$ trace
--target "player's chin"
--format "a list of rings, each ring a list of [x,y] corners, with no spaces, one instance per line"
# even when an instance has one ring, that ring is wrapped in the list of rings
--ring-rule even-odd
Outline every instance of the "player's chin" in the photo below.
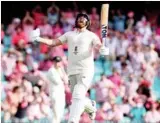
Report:
[[[79,23],[78,26],[78,28],[82,28],[85,27],[85,24],[81,23]]]

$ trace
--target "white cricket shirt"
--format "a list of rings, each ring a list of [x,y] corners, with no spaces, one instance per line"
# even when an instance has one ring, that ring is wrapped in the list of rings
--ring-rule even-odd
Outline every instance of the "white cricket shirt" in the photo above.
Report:
[[[98,45],[96,44],[101,44],[101,42],[98,36],[92,32],[86,29],[82,31],[78,31],[76,28],[74,31],[70,31],[66,33],[58,38],[62,43],[67,43],[68,45],[68,75],[71,75],[83,73],[88,71],[89,72],[94,72],[94,61],[93,52],[94,46]]]

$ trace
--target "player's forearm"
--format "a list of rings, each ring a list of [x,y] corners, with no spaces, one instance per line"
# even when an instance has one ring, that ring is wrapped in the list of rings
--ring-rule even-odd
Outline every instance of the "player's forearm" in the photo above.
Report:
[[[97,44],[96,46],[95,44],[95,49],[99,50],[101,48],[102,44]]]
[[[51,39],[41,38],[41,37],[37,40],[40,42],[46,44],[50,46],[54,46],[52,47],[56,46],[61,45],[63,44],[57,39]]]

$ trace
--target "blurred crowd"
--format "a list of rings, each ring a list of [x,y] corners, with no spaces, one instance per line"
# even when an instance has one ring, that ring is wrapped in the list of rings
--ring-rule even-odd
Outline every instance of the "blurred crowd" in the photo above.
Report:
[[[153,20],[153,18],[147,18],[147,15],[142,15],[141,20],[135,20],[135,15],[134,11],[128,11],[126,15],[120,10],[110,10],[109,29],[107,40],[107,44],[110,49],[110,55],[106,57],[101,57],[95,49],[95,73],[91,90],[87,92],[91,99],[96,100],[98,109],[96,119],[97,123],[115,122],[130,123],[130,122],[137,123],[141,123],[145,122],[150,123],[156,123],[160,122],[160,20],[160,16]],[[13,18],[12,22],[8,25],[1,24],[1,98],[1,108],[2,112],[1,116],[2,122],[16,121],[21,123],[29,121],[39,121],[50,117],[51,113],[51,101],[49,97],[49,92],[48,90],[49,82],[45,74],[48,69],[53,65],[51,59],[55,56],[59,56],[63,59],[61,65],[66,71],[67,63],[67,57],[68,49],[66,45],[55,47],[50,47],[44,44],[40,44],[36,42],[31,42],[30,37],[30,32],[37,27],[40,28],[41,36],[45,38],[56,38],[68,31],[73,30],[74,28],[76,15],[80,12],[87,13],[89,16],[91,21],[90,30],[97,34],[100,38],[100,16],[95,7],[91,8],[90,12],[83,10],[79,11],[75,6],[74,10],[70,8],[64,11],[59,9],[59,7],[54,4],[48,8],[46,13],[42,12],[42,8],[38,5],[31,11],[26,11],[24,18]],[[68,118],[69,108],[71,101],[71,94],[69,85],[65,84],[64,83],[66,99],[66,106],[63,121],[66,122]],[[89,123],[91,122],[87,114],[83,113],[81,120],[81,123]]]

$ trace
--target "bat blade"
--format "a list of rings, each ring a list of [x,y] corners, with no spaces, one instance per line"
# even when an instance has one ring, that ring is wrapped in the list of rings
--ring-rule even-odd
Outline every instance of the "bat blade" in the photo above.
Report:
[[[106,45],[106,39],[108,31],[108,22],[109,8],[109,4],[102,4],[101,11],[101,33],[102,43],[105,47]]]

